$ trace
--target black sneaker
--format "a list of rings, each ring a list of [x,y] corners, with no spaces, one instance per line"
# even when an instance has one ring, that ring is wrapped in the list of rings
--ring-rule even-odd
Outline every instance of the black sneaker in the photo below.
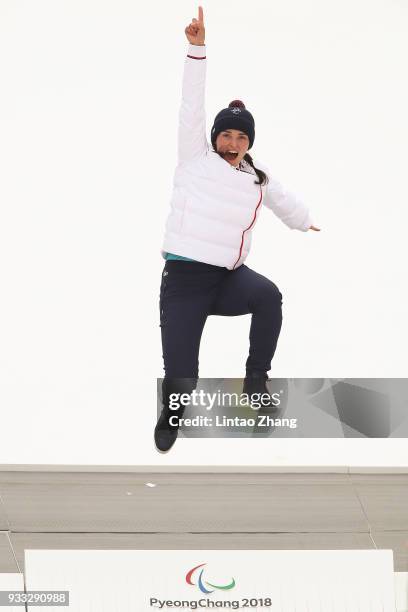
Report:
[[[266,384],[269,379],[266,372],[247,372],[244,381],[243,392],[249,396],[249,404],[258,410],[266,410],[269,412],[276,412],[278,408],[271,395],[269,390],[266,385]]]
[[[159,418],[154,431],[154,438],[156,446],[159,451],[164,452],[168,451],[173,445],[177,439],[179,426],[170,424],[168,419],[174,415],[164,408]]]
[[[156,446],[159,451],[164,452],[168,451],[174,444],[177,438],[179,429],[179,420],[183,415],[186,407],[181,407],[175,410],[170,410],[166,405],[162,411],[155,428],[154,433],[154,437]],[[172,423],[170,423],[170,419],[172,417]]]
[[[162,382],[161,399],[162,410],[154,431],[154,438],[157,449],[162,452],[168,451],[173,445],[177,439],[179,428],[179,419],[182,418],[185,411],[185,405],[175,404],[172,407],[171,398],[175,395],[179,397],[184,394],[191,394],[197,383],[197,378],[169,378],[165,377]],[[172,423],[169,422],[172,416]]]

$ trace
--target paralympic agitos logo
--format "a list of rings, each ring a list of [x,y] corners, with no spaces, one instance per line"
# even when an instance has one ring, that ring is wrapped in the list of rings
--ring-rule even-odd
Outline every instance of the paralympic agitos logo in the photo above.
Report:
[[[235,587],[236,583],[234,577],[229,584],[223,585],[217,585],[207,581],[208,580],[204,580],[204,567],[208,564],[204,563],[195,567],[188,571],[185,577],[187,584],[198,587],[202,593],[206,594],[210,594],[216,590],[221,590],[226,591],[231,589]]]

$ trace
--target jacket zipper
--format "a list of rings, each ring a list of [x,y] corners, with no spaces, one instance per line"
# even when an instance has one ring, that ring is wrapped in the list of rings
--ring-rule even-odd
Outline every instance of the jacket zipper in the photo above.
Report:
[[[261,203],[263,198],[262,188],[260,185],[260,198],[258,203],[255,209],[253,218],[251,223],[247,228],[243,230],[241,239],[241,243],[238,257],[234,264],[233,268],[232,269],[234,270],[241,257],[242,253],[245,232],[247,232],[253,225],[256,219],[257,211]]]

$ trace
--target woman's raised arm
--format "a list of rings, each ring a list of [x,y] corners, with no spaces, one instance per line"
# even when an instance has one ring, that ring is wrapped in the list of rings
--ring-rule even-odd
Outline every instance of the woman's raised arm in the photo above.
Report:
[[[201,5],[198,10],[198,19],[193,18],[191,22],[185,29],[186,36],[190,44],[185,62],[182,89],[182,98],[179,116],[178,145],[178,163],[189,161],[205,153],[209,147],[206,136],[205,97],[206,63],[205,30],[203,11]]]

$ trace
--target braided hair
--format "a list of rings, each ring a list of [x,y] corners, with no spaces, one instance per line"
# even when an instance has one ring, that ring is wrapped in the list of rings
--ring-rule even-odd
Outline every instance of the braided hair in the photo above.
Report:
[[[266,185],[269,181],[269,179],[265,172],[255,167],[251,155],[247,152],[244,157],[243,159],[249,163],[249,164],[254,170],[257,175],[258,179],[258,181],[254,181],[254,184],[261,185]]]

